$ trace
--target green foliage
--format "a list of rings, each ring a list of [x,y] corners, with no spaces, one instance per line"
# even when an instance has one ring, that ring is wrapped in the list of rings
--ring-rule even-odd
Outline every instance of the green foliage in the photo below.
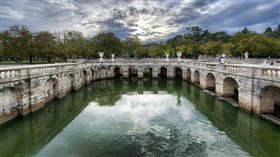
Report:
[[[94,54],[95,55],[97,56],[98,54],[98,52],[104,52],[105,57],[106,56],[110,56],[112,54],[121,55],[122,51],[123,45],[120,39],[117,37],[112,33],[99,33],[91,39],[91,43]]]
[[[183,53],[183,55],[188,57],[189,56],[198,56],[200,53],[199,49],[199,45],[196,41],[190,40],[186,40],[178,44],[178,48],[177,46],[178,51],[184,52]]]
[[[48,62],[55,58],[82,58],[99,57],[98,52],[104,52],[106,57],[110,57],[111,53],[117,56],[141,58],[150,57],[163,57],[168,53],[171,57],[174,56],[177,51],[181,51],[185,57],[196,57],[200,54],[213,55],[224,53],[225,54],[230,54],[234,56],[242,56],[247,50],[250,54],[250,57],[280,57],[280,24],[274,29],[268,26],[261,35],[249,30],[245,27],[242,31],[238,32],[232,36],[223,31],[212,33],[197,26],[191,27],[186,27],[186,32],[183,34],[179,34],[163,43],[142,44],[139,38],[135,36],[129,37],[122,41],[112,33],[100,33],[90,39],[86,38],[81,32],[75,31],[70,31],[56,32],[52,33],[48,31],[42,31],[34,33],[30,32],[28,27],[23,25],[13,25],[7,30],[0,33],[0,58],[2,59],[9,58],[9,60],[20,61],[29,58],[30,62],[33,62],[34,58],[48,58]]]
[[[245,38],[241,39],[239,42],[235,43],[233,50],[234,50],[235,54],[240,56],[244,54],[247,50],[250,54],[250,56],[257,57],[265,57],[269,56],[274,57],[280,57],[280,44],[279,40],[276,39],[268,36],[253,34],[254,35],[250,35]]]
[[[30,32],[28,27],[23,25],[14,25],[10,27],[9,30],[4,31],[1,35],[1,40],[3,49],[3,56],[12,58],[16,60],[35,55],[36,53],[34,52],[32,40],[33,38],[33,34]]]
[[[201,44],[199,48],[203,54],[205,54],[209,56],[215,56],[217,54],[222,54],[223,52],[223,43],[219,41],[211,41]]]
[[[122,40],[123,46],[123,50],[126,54],[124,55],[128,56],[132,56],[137,57],[135,56],[140,56],[142,51],[140,47],[141,47],[140,39],[138,37],[134,36],[133,37],[127,38],[123,41]]]

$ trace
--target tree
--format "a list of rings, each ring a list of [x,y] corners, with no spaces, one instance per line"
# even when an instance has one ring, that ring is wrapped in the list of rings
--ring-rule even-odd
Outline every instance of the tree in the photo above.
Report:
[[[210,34],[208,30],[204,30],[198,26],[194,26],[192,27],[186,27],[187,32],[184,34],[184,38],[189,40],[193,40],[199,43],[201,43],[206,42],[208,37]]]
[[[167,44],[171,45],[173,47],[174,51],[176,51],[176,47],[178,44],[179,43],[185,40],[183,35],[176,35],[176,36],[172,38],[167,40],[166,43]]]
[[[190,40],[186,40],[178,44],[178,50],[183,52],[183,56],[184,55],[188,57],[189,56],[193,56],[197,57],[200,54],[199,45],[196,41]]]
[[[280,44],[279,40],[276,39],[268,36],[265,36],[256,34],[253,34],[249,35],[235,43],[232,50],[234,55],[243,56],[243,55],[247,50],[250,54],[250,56],[255,57],[269,57],[267,56],[275,57],[279,57],[280,55]]]
[[[122,41],[124,47],[123,48],[125,49],[123,49],[127,57],[127,53],[129,56],[133,56],[136,57],[136,54],[141,55],[139,54],[140,50],[139,49],[141,45],[140,40],[137,36],[133,36],[133,37],[126,38],[126,39]]]
[[[273,32],[271,27],[267,27],[264,32],[264,34],[267,33],[272,33]]]
[[[97,55],[98,55],[98,52],[104,52],[105,56],[108,56],[113,53],[117,55],[120,55],[123,49],[123,46],[121,40],[112,33],[99,33],[91,39],[91,43],[93,50],[94,54]]]
[[[217,54],[222,54],[223,52],[223,43],[219,41],[211,41],[204,43],[199,46],[201,47],[199,47],[201,51],[205,54],[209,56],[215,56]]]
[[[243,34],[248,34],[250,32],[246,27],[240,32]]]
[[[228,42],[231,37],[230,35],[229,35],[224,31],[221,32],[211,33],[209,36],[207,41],[215,41]]]
[[[4,54],[8,54],[10,55],[9,57],[16,59],[14,60],[22,59],[25,57],[29,57],[29,62],[32,63],[33,59],[33,58],[36,54],[36,52],[34,52],[33,45],[33,34],[30,32],[28,27],[24,25],[13,25],[1,35],[2,41],[3,50]]]
[[[46,57],[48,57],[48,61],[49,63],[51,62],[51,58],[56,56],[57,55],[56,53],[57,45],[55,40],[55,36],[51,33],[48,31],[42,31],[34,34],[34,47],[36,51],[37,52],[43,56]]]

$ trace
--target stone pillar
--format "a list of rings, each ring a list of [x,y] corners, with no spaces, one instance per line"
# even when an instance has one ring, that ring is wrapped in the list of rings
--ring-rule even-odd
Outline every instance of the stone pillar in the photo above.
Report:
[[[253,92],[252,88],[253,88],[252,82],[252,78],[244,78],[243,77],[242,82],[238,82],[239,86],[238,90],[239,92],[238,96],[239,102],[239,106],[244,109],[250,112],[252,111],[252,107],[253,95],[252,90]]]
[[[205,75],[202,73],[200,75],[200,87],[204,89],[206,88],[206,80],[207,82],[206,78],[207,79]]]
[[[183,80],[187,80],[187,74],[186,70],[183,69],[182,72],[182,78]]]
[[[128,69],[124,69],[126,70],[123,70],[123,78],[129,78],[129,74]]]
[[[153,68],[152,74],[152,78],[158,78],[158,74],[159,76],[158,71],[159,70],[154,69]]]
[[[138,71],[138,78],[142,79],[143,77],[143,71]]]
[[[30,100],[31,112],[33,112],[43,107],[44,107],[44,96],[43,92],[44,88],[44,80],[42,79],[35,78],[30,80]]]
[[[167,78],[174,78],[175,77],[174,70],[172,69],[167,69]]]

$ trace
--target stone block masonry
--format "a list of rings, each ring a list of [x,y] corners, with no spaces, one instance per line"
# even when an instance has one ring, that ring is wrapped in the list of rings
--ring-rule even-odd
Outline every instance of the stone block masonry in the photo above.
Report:
[[[149,68],[148,75],[154,78],[158,78],[164,76],[168,78],[182,77],[182,79],[199,85],[201,88],[215,90],[216,94],[226,97],[230,97],[237,100],[239,107],[251,112],[258,114],[267,113],[280,113],[276,111],[280,96],[280,68],[272,66],[242,65],[223,65],[215,63],[201,62],[191,60],[179,62],[175,60],[166,61],[163,59],[145,59],[141,60],[125,60],[105,61],[101,64],[96,60],[73,64],[61,64],[39,65],[16,67],[6,67],[0,69],[0,125],[16,117],[25,115],[34,112],[43,107],[45,103],[54,99],[58,99],[64,96],[72,90],[76,90],[85,85],[95,80],[112,78],[120,75],[124,78],[129,78],[133,68],[133,74],[139,77],[139,79],[143,78],[145,72],[144,68]]]

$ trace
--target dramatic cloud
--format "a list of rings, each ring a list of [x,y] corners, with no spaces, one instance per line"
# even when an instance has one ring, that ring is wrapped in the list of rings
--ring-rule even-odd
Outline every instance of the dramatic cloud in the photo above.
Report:
[[[133,35],[138,36],[145,42],[152,41],[161,41],[183,32],[187,26],[199,26],[212,32],[219,31],[226,31],[230,34],[241,30],[245,27],[258,32],[263,32],[266,27],[276,27],[280,22],[280,1],[276,0],[40,0],[1,0],[1,32],[14,24],[23,24],[29,26],[33,31],[48,30],[52,31],[73,30],[81,31],[87,36],[92,36],[100,32],[112,32],[122,39]]]

